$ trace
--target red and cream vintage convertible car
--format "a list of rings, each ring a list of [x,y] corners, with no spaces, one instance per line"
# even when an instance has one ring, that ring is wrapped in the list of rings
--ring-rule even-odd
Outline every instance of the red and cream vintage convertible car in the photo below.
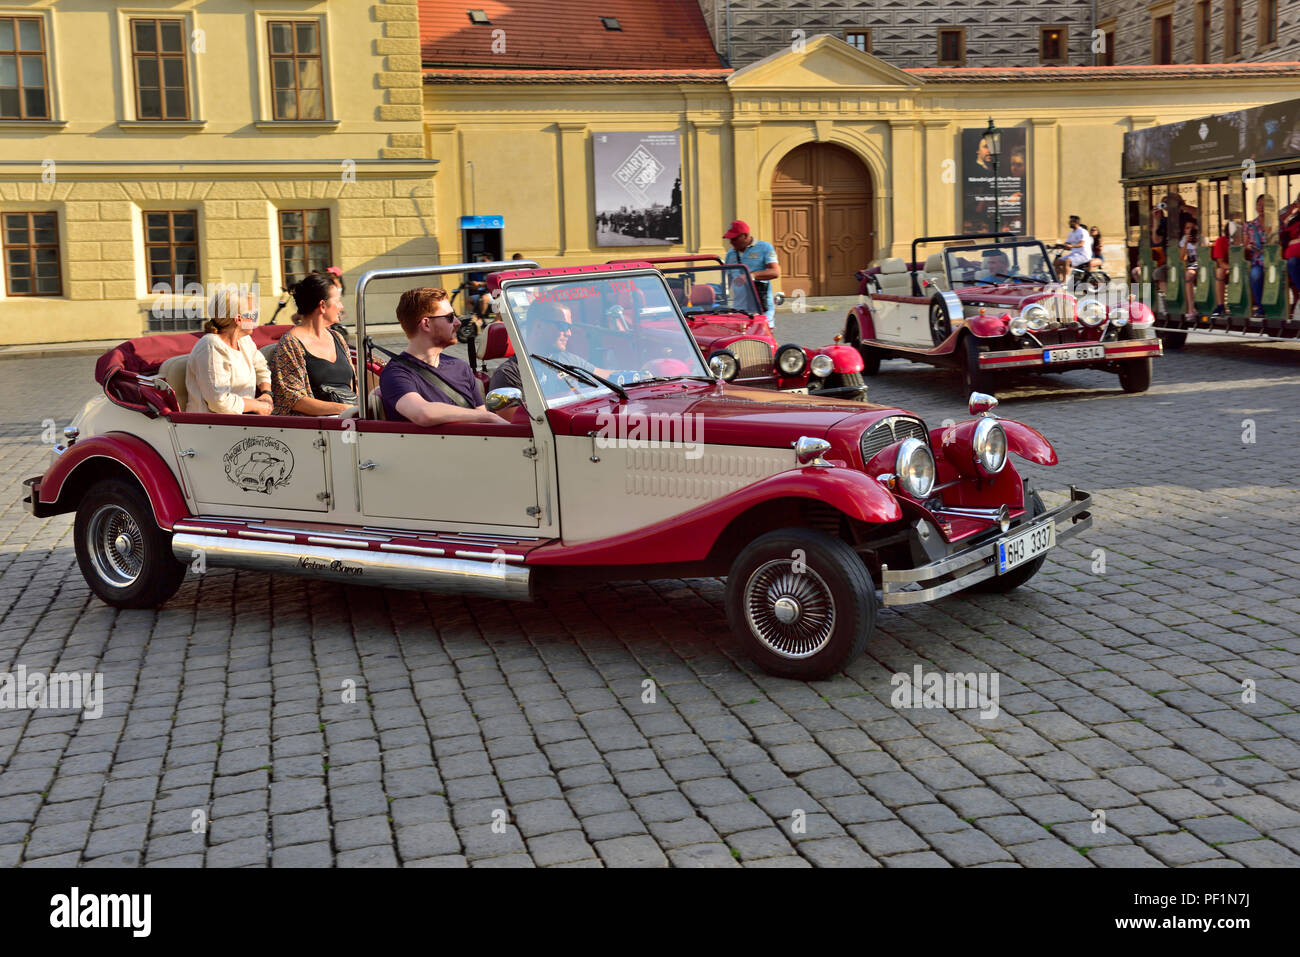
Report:
[[[899,258],[884,259],[878,267],[858,273],[865,301],[849,312],[843,337],[862,353],[866,375],[877,373],[881,359],[895,357],[960,369],[967,391],[994,392],[1003,372],[1060,372],[1088,368],[1114,372],[1125,392],[1145,392],[1150,386],[1153,357],[1163,354],[1150,308],[1135,299],[1109,306],[1099,298],[1078,298],[1056,285],[1047,252],[1039,240],[1003,233],[919,238],[912,244],[912,269]],[[940,242],[952,243],[920,263],[916,246]]]
[[[381,419],[372,404],[337,417],[227,415],[181,412],[173,384],[184,380],[188,336],[133,341],[110,354],[97,370],[104,392],[84,405],[43,473],[25,481],[25,505],[38,517],[75,511],[74,542],[81,571],[97,596],[116,607],[152,607],[171,599],[188,573],[226,566],[350,583],[519,600],[589,581],[727,575],[726,613],[734,634],[757,663],[773,674],[808,679],[834,674],[863,650],[876,617],[878,581],[885,606],[927,601],[965,589],[1006,592],[1031,579],[1055,544],[1089,526],[1089,496],[1071,487],[1067,502],[1049,511],[1008,459],[1012,453],[1044,466],[1058,461],[1050,442],[1027,425],[994,417],[991,397],[972,396],[969,420],[933,429],[905,409],[750,388],[721,382],[700,352],[664,276],[647,264],[547,269],[525,262],[380,270],[363,275],[356,288],[358,340],[365,341],[365,293],[372,282],[482,269],[518,358],[523,388],[493,391],[485,402],[509,421],[424,427]],[[537,303],[563,303],[590,325],[583,348],[602,351],[642,374],[619,384],[576,361],[576,334],[564,352],[528,314]],[[631,300],[623,325],[595,328],[612,303]]]
[[[711,363],[716,356],[721,362],[721,376],[728,382],[794,392],[866,401],[862,357],[849,345],[837,344],[821,347],[804,347],[790,342],[779,347],[760,305],[761,299],[747,266],[727,263],[713,255],[694,255],[633,260],[614,260],[610,264],[651,263],[663,273],[686,319],[692,334]]]

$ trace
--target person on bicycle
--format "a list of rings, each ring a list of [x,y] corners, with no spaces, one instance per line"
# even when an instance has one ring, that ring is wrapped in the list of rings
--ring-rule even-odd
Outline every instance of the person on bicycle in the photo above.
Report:
[[[1069,270],[1086,265],[1092,257],[1092,247],[1091,238],[1083,227],[1079,216],[1073,214],[1069,219],[1069,232],[1064,243],[1068,251],[1057,260],[1057,273],[1061,282],[1065,282]]]

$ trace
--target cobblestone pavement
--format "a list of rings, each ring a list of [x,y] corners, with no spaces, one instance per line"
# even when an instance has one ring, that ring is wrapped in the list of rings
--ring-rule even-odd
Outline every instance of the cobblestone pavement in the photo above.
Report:
[[[191,580],[158,612],[117,612],[91,597],[74,563],[70,515],[35,521],[18,504],[20,479],[42,470],[42,420],[64,424],[93,388],[90,358],[30,358],[0,363],[0,670],[103,672],[106,704],[96,721],[71,712],[0,710],[0,865],[681,866],[1246,866],[1300,864],[1300,561],[1296,543],[1300,348],[1195,342],[1159,361],[1150,393],[1124,396],[1112,376],[1091,372],[1022,380],[1002,393],[1002,412],[1041,429],[1058,444],[1061,466],[1029,469],[1051,506],[1070,482],[1094,493],[1095,527],[1057,550],[1033,582],[1012,595],[959,597],[881,614],[867,654],[834,680],[807,684],[769,678],[747,662],[726,629],[719,580],[623,582],[526,605],[334,586],[288,577],[218,570]],[[893,708],[891,675],[926,671],[991,672],[1000,676],[1000,714]],[[872,399],[915,409],[932,423],[964,414],[957,376],[891,360],[871,383]],[[827,342],[840,315],[782,316],[782,337]],[[347,681],[358,685],[355,703],[342,702]],[[645,679],[655,681],[655,701],[642,700]]]

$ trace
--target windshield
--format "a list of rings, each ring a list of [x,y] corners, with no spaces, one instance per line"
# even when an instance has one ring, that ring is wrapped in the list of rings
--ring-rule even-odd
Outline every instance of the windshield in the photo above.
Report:
[[[662,269],[669,288],[687,317],[728,312],[742,312],[753,315],[764,312],[758,305],[750,275],[744,267],[739,265],[724,266],[715,264],[680,268],[666,267]]]
[[[1046,252],[1040,241],[1035,240],[1015,243],[1005,243],[947,248],[944,253],[947,272],[952,288],[1054,282]]]
[[[536,281],[506,282],[504,294],[510,311],[524,338],[524,349],[541,389],[551,405],[613,391],[599,381],[601,377],[623,388],[648,380],[688,377],[710,377],[662,279],[657,273],[614,277],[597,274]]]

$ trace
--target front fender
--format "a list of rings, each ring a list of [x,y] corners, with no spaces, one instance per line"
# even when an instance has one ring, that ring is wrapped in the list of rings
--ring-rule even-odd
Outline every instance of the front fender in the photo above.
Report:
[[[571,545],[560,543],[542,546],[528,553],[528,565],[623,565],[668,564],[696,561],[705,559],[724,530],[737,516],[758,505],[778,499],[805,499],[825,504],[858,521],[877,524],[901,520],[903,513],[894,495],[867,474],[847,468],[810,466],[779,473],[675,517],[615,537]]]
[[[53,507],[52,514],[75,510],[80,502],[62,495],[70,480],[75,487],[84,475],[83,469],[93,470],[107,460],[127,469],[141,485],[152,506],[156,523],[168,531],[174,523],[190,516],[184,496],[173,472],[158,452],[141,438],[124,432],[110,432],[79,440],[54,461],[41,479],[39,491],[40,504]]]
[[[1010,317],[1008,314],[997,316],[986,314],[974,316],[967,320],[966,324],[971,333],[980,338],[993,338],[1000,337],[1005,334]]]
[[[841,374],[850,374],[863,372],[864,363],[861,355],[856,348],[843,344],[833,344],[826,347],[806,349],[810,362],[813,355],[822,354],[830,356],[834,363],[834,372]]]
[[[1058,464],[1058,457],[1052,444],[1038,431],[1024,424],[1012,420],[998,419],[1007,437],[1009,451],[1035,464],[1053,466]]]
[[[859,339],[864,340],[874,340],[876,336],[874,325],[874,317],[868,305],[858,305],[851,310],[850,315],[856,319],[858,325]],[[846,322],[845,339],[847,343],[854,340],[850,334]]]

